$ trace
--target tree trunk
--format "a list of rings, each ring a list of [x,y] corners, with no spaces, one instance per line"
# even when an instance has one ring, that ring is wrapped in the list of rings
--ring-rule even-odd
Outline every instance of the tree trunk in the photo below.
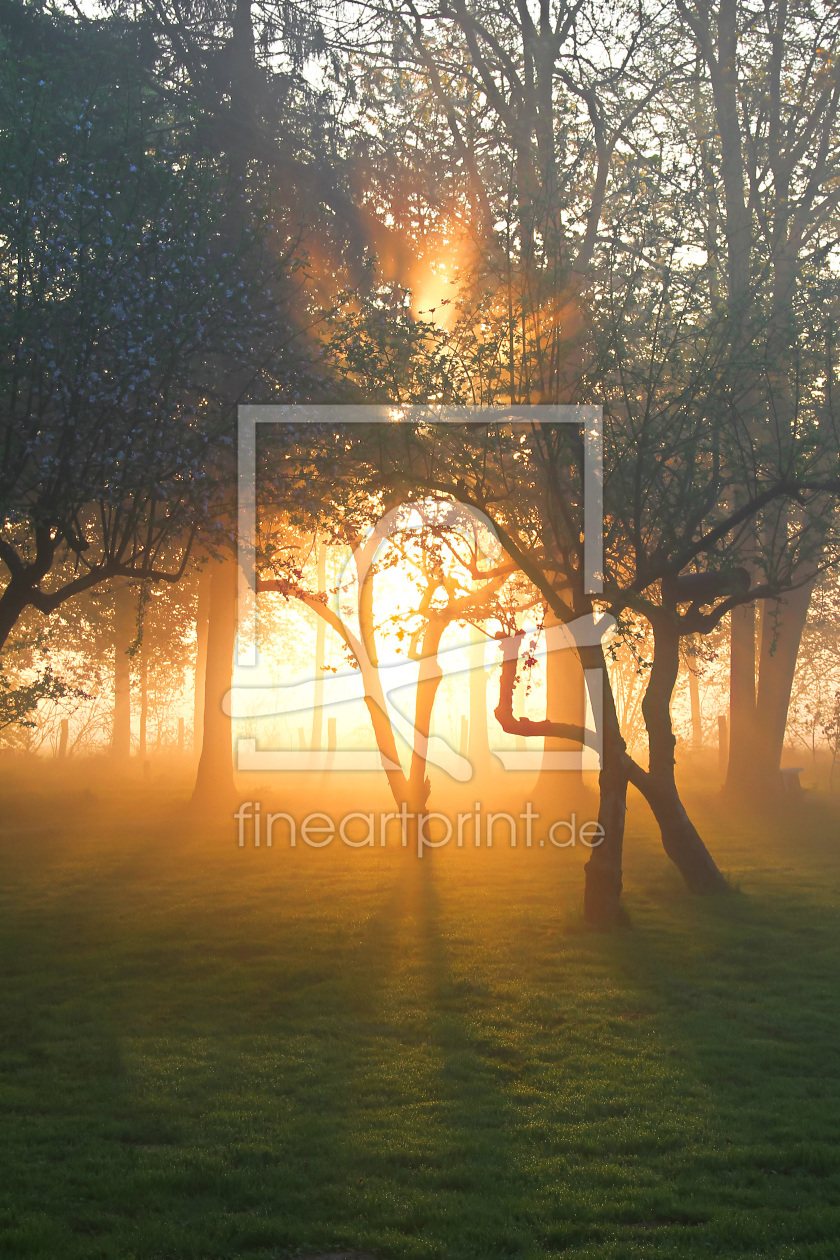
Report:
[[[623,918],[621,906],[623,848],[626,814],[626,800],[631,762],[621,733],[603,651],[600,646],[580,648],[581,667],[601,670],[603,703],[600,719],[601,731],[601,767],[599,777],[599,804],[598,819],[603,835],[602,843],[594,848],[585,866],[584,913],[586,921],[598,927],[607,928],[619,925]],[[596,726],[600,717],[596,714]]]
[[[695,752],[702,747],[703,740],[702,731],[702,721],[698,672],[696,668],[696,658],[691,658],[687,663],[692,739],[692,747]]]
[[[670,713],[670,704],[679,669],[679,628],[668,612],[664,610],[654,623],[654,657],[649,680],[642,706],[649,744],[649,770],[645,781],[644,794],[658,823],[665,852],[678,868],[692,893],[705,894],[725,891],[729,887],[683,807],[675,781],[675,740]]]
[[[231,737],[231,718],[223,711],[223,701],[231,686],[236,625],[238,566],[234,555],[229,551],[221,560],[211,562],[208,632],[207,636],[202,745],[192,800],[193,804],[202,808],[210,808],[232,799],[235,794]]]
[[[801,638],[806,622],[813,587],[811,583],[778,600],[769,601],[762,606],[758,692],[756,707],[756,782],[760,787],[773,793],[782,791],[780,770],[790,697]]]
[[[579,725],[548,718],[540,722],[514,716],[513,703],[519,647],[522,636],[521,632],[502,642],[503,661],[501,670],[499,703],[494,713],[503,730],[513,734],[538,735],[573,741],[576,746],[597,746],[599,733],[601,747],[600,798],[598,819],[601,829],[601,841],[592,848],[592,854],[585,867],[584,912],[587,921],[599,927],[613,927],[621,922],[622,860],[627,788],[632,769],[640,770],[628,755],[620,730],[601,644],[580,647],[580,658],[583,668],[600,671],[603,681],[603,704],[601,713],[595,715],[597,734]]]
[[[222,550],[221,559],[208,562],[209,578],[208,613],[200,753],[191,803],[195,809],[206,810],[223,807],[235,798],[231,726],[230,716],[223,711],[223,701],[231,686],[237,623],[238,567],[235,541]],[[227,146],[226,159],[231,186],[238,195],[229,205],[222,226],[220,242],[227,249],[237,251],[246,223],[246,184],[254,134],[254,34],[250,0],[236,0],[233,8],[229,51],[230,91],[227,123],[235,128],[236,142]],[[226,391],[229,402],[246,397],[246,382],[250,374],[240,371],[237,379],[227,377]]]
[[[620,901],[623,884],[622,867],[628,773],[624,763],[623,739],[617,742],[613,739],[605,739],[599,782],[600,794],[598,818],[603,834],[602,843],[594,848],[585,866],[584,915],[587,922],[600,927],[615,927],[623,918]]]
[[[809,583],[779,599],[766,602],[762,607],[759,637],[756,633],[754,605],[732,611],[732,657],[730,691],[730,750],[726,787],[727,793],[761,802],[771,800],[783,791],[780,769],[790,696],[801,638],[806,623],[813,585]],[[755,681],[757,636],[760,644],[757,695]]]
[[[725,790],[731,795],[741,795],[748,792],[752,783],[755,764],[756,705],[755,670],[756,665],[755,644],[755,604],[746,604],[731,610],[730,643],[729,757]]]
[[[148,715],[149,706],[148,685],[148,663],[146,647],[146,643],[141,643],[140,652],[140,719],[139,742],[139,754],[141,758],[145,758],[147,753]]]
[[[663,779],[649,782],[644,794],[659,826],[664,850],[680,871],[689,890],[694,894],[705,895],[726,892],[729,886],[690,819],[680,798],[674,782]]]
[[[130,586],[123,581],[114,585],[114,702],[111,752],[113,757],[122,762],[129,760],[131,744],[130,659],[129,653],[135,638],[136,620],[136,610],[134,594]]]
[[[25,580],[18,579],[13,575],[9,580],[0,597],[0,652],[4,648],[10,635],[22,613],[29,603],[30,588]]]
[[[193,753],[197,758],[202,748],[205,695],[205,686],[211,586],[212,580],[212,569],[208,566],[200,571],[198,579],[198,591],[196,621],[196,657],[194,691],[193,744]]]
[[[430,782],[427,776],[428,744],[431,732],[433,708],[443,673],[437,659],[441,639],[447,624],[446,619],[432,616],[429,620],[423,642],[422,657],[415,701],[414,724],[414,746],[412,752],[408,781],[409,795],[419,813],[425,810],[430,790]],[[485,714],[486,710],[486,675],[482,662],[481,673],[485,680]]]

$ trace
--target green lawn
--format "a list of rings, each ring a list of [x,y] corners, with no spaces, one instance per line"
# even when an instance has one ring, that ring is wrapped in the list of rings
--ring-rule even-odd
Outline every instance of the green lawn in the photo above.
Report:
[[[65,792],[48,776],[5,788],[0,856],[0,1133],[0,1255],[11,1257],[271,1257],[345,1249],[384,1258],[719,1256],[840,1258],[840,810],[814,798],[792,813],[749,825],[712,800],[691,802],[712,848],[738,890],[716,901],[691,900],[660,850],[637,797],[631,810],[626,858],[627,929],[603,937],[580,924],[582,853],[552,850],[442,851],[420,862],[397,850],[238,849],[233,822],[184,828],[174,790],[151,806],[141,788]]]

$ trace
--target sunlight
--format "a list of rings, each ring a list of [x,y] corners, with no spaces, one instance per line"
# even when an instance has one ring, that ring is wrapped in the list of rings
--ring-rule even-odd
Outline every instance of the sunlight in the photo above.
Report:
[[[299,1256],[309,1260],[486,1260],[673,1256],[834,1257],[840,1239],[836,979],[840,954],[840,4],[557,0],[178,3],[174,0],[4,0],[0,7],[0,813],[0,1256],[52,1260]]]

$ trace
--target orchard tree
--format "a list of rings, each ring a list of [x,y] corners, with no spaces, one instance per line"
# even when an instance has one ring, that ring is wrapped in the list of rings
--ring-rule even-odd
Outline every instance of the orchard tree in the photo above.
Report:
[[[443,637],[450,625],[481,624],[533,603],[533,593],[517,576],[515,565],[501,554],[492,534],[455,502],[436,499],[396,506],[383,512],[381,497],[356,495],[353,513],[343,516],[338,503],[322,515],[322,528],[329,527],[332,547],[339,547],[347,560],[338,584],[329,590],[313,586],[313,565],[306,553],[311,539],[296,540],[284,521],[269,517],[262,528],[260,548],[264,556],[257,579],[257,591],[277,592],[300,601],[336,634],[352,667],[360,671],[365,701],[384,770],[396,805],[411,812],[405,835],[416,835],[417,819],[426,811],[431,785],[427,773],[434,704],[444,674],[439,658]],[[397,638],[407,662],[417,662],[412,720],[397,722],[381,662],[381,640]],[[417,590],[405,608],[393,595],[379,601],[376,589],[396,571]],[[400,740],[409,742],[409,770],[401,769]],[[380,610],[384,601],[390,610],[385,617]]]
[[[674,1],[679,21],[662,25],[660,47],[665,59],[684,69],[671,82],[680,95],[670,111],[684,120],[684,139],[695,159],[703,196],[702,230],[697,243],[706,253],[710,299],[726,311],[729,327],[728,369],[732,380],[731,423],[763,443],[766,457],[782,476],[794,471],[803,440],[818,437],[826,445],[825,462],[836,476],[840,445],[831,399],[837,372],[836,340],[840,157],[840,17],[836,5],[787,0],[756,4],[746,0]],[[763,800],[776,789],[792,680],[810,596],[822,565],[803,561],[788,591],[764,608],[757,645],[754,605],[746,604],[733,616],[729,788]],[[772,552],[777,538],[802,526],[797,505],[782,502],[762,523],[767,548]],[[803,395],[812,402],[810,424],[803,424]],[[825,536],[830,544],[830,515]]]
[[[424,0],[389,0],[378,5],[380,41],[359,50],[361,100],[373,125],[353,138],[354,154],[370,186],[366,199],[400,228],[417,253],[429,255],[424,306],[448,329],[453,324],[449,305],[463,313],[456,359],[473,402],[574,402],[586,329],[586,306],[616,157],[659,87],[661,71],[650,59],[653,19],[641,5],[619,3],[608,8],[563,0],[534,9],[525,4]],[[395,277],[416,286],[414,274]]]
[[[0,81],[5,122],[1,135],[0,302],[6,335],[0,360],[0,439],[2,446],[0,556],[8,576],[0,598],[0,645],[27,607],[49,616],[67,599],[116,576],[172,582],[183,576],[197,530],[213,528],[219,462],[232,437],[231,376],[240,392],[266,376],[275,388],[282,377],[283,339],[276,336],[282,260],[264,250],[257,215],[231,235],[230,196],[217,170],[176,143],[158,115],[133,41],[120,24],[50,17],[23,6],[11,9]]]
[[[497,715],[505,728],[517,734],[541,734],[591,744],[597,737],[602,749],[599,820],[606,836],[587,864],[586,911],[594,922],[614,922],[618,916],[627,785],[633,783],[650,804],[661,830],[664,847],[695,893],[721,892],[727,886],[681,803],[674,776],[675,740],[669,707],[679,667],[681,638],[711,632],[727,613],[749,600],[772,596],[780,589],[769,580],[755,587],[737,562],[764,514],[793,490],[785,481],[756,479],[746,505],[732,506],[731,488],[742,485],[742,451],[725,422],[709,425],[718,384],[702,362],[709,347],[696,349],[699,363],[686,359],[687,346],[676,332],[666,354],[672,371],[684,370],[686,388],[674,401],[670,380],[664,397],[631,389],[623,400],[618,387],[610,414],[603,597],[586,594],[583,579],[583,468],[581,436],[569,425],[439,425],[434,409],[427,424],[397,426],[381,449],[383,481],[406,494],[449,494],[483,513],[492,523],[503,549],[540,593],[557,621],[568,625],[604,609],[619,619],[625,611],[645,617],[653,631],[653,661],[642,706],[649,744],[647,770],[629,755],[618,720],[603,643],[587,631],[578,650],[583,667],[599,675],[604,717],[596,733],[551,713],[539,730],[513,719],[509,693],[503,694]],[[528,407],[509,409],[511,419],[528,421]],[[796,566],[795,539],[786,565]],[[638,492],[628,495],[625,478]],[[513,674],[502,675],[508,688]]]
[[[833,557],[838,444],[835,417],[834,295],[817,271],[832,241],[836,86],[832,14],[775,27],[777,70],[758,70],[740,117],[753,119],[755,146],[746,155],[709,132],[708,103],[721,97],[731,131],[743,125],[730,94],[732,65],[723,58],[711,70],[669,12],[625,14],[609,55],[592,55],[612,17],[583,6],[541,6],[538,18],[519,6],[395,4],[381,11],[385,40],[374,86],[381,99],[379,140],[388,177],[375,194],[391,216],[421,237],[429,220],[470,238],[454,320],[447,319],[451,365],[438,400],[528,404],[564,400],[604,404],[607,447],[608,606],[618,616],[625,608],[650,620],[655,658],[644,705],[651,760],[645,772],[627,762],[615,713],[607,706],[602,793],[610,838],[591,862],[593,914],[613,917],[620,885],[620,845],[627,778],[631,773],[658,815],[666,848],[697,892],[725,886],[680,803],[674,779],[674,738],[669,711],[682,637],[711,632],[728,613],[736,627],[757,601],[779,599],[788,608]],[[391,475],[462,496],[489,512],[528,573],[562,622],[589,613],[579,582],[580,450],[554,433],[534,447],[543,498],[503,467],[474,466],[467,475],[410,465],[396,438]],[[714,201],[717,172],[726,197],[736,174],[764,244],[750,263],[750,243]],[[796,267],[781,264],[790,197],[796,189],[800,228],[813,208]],[[437,149],[427,138],[449,133],[449,160],[437,200],[429,195]],[[764,25],[744,5],[744,42],[761,54]],[[388,140],[407,136],[406,181],[393,174],[400,159]],[[802,59],[804,78],[788,75],[786,59]],[[779,629],[766,636],[768,662],[779,645]],[[723,46],[734,4],[722,4]],[[743,82],[751,82],[750,55],[743,54]],[[780,192],[773,181],[787,170],[790,180]],[[780,625],[776,608],[765,623]]]

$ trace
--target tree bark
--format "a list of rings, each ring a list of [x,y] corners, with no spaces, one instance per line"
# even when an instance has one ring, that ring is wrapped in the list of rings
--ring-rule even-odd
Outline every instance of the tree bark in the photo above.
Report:
[[[414,741],[407,784],[409,808],[419,814],[426,810],[431,784],[427,774],[428,743],[431,732],[433,708],[443,673],[437,659],[441,638],[448,622],[445,617],[430,617],[424,637],[422,656],[420,663],[421,676],[418,681],[415,702],[414,725]]]
[[[223,710],[223,700],[231,686],[236,626],[238,567],[234,554],[229,552],[220,560],[210,562],[209,620],[207,640],[202,744],[192,801],[193,805],[202,808],[211,808],[231,800],[235,794],[231,734],[231,719]]]
[[[758,692],[756,706],[756,759],[755,776],[757,784],[772,793],[782,791],[780,770],[790,697],[802,633],[805,626],[813,587],[811,583],[790,593],[782,599],[767,602],[762,608]]]
[[[649,744],[649,768],[645,783],[644,794],[658,823],[665,852],[679,869],[692,893],[705,894],[727,891],[728,886],[682,804],[675,781],[675,738],[671,721],[670,704],[679,669],[679,627],[667,611],[663,610],[653,623],[654,635],[654,657],[649,680],[642,706]]]
[[[791,690],[802,635],[807,618],[813,583],[809,583],[779,599],[766,602],[761,611],[760,632],[757,636],[753,605],[732,611],[730,703],[730,751],[726,785],[727,794],[757,801],[771,800],[783,790],[780,771]],[[756,695],[756,639],[759,643],[758,682]]]
[[[580,655],[582,667],[601,670],[604,679],[600,739],[601,745],[600,798],[598,820],[602,830],[601,843],[595,846],[585,868],[584,914],[587,921],[602,928],[616,926],[621,922],[622,862],[627,787],[632,771],[639,769],[626,752],[626,745],[621,735],[601,645],[580,647]],[[504,641],[499,703],[494,714],[504,730],[514,734],[543,736],[572,741],[577,746],[598,747],[598,734],[581,725],[551,720],[537,721],[513,716],[513,702],[519,646],[522,636],[520,632]]]
[[[580,647],[580,662],[583,669],[598,669],[602,672],[601,753],[601,767],[599,775],[599,802],[598,821],[602,829],[603,838],[601,844],[594,848],[585,866],[584,915],[586,921],[600,928],[612,928],[620,925],[624,918],[621,906],[623,851],[628,783],[636,766],[626,751],[626,745],[621,733],[602,646]]]
[[[795,299],[803,280],[803,261],[832,201],[826,194],[835,173],[833,150],[827,142],[811,149],[801,137],[834,134],[840,102],[837,91],[810,91],[798,83],[799,119],[796,128],[787,124],[792,79],[786,69],[786,48],[792,39],[803,50],[811,40],[811,67],[824,51],[822,27],[801,21],[793,5],[766,9],[766,21],[742,30],[739,0],[720,0],[704,7],[677,0],[679,11],[694,34],[712,86],[724,189],[729,311],[734,323],[731,360],[736,415],[745,435],[765,447],[766,456],[782,470],[793,469],[798,441],[800,332]],[[732,614],[732,675],[730,713],[730,752],[726,792],[760,801],[781,790],[780,765],[792,677],[810,592],[806,587],[790,594],[778,619],[778,635],[772,652],[773,634],[761,635],[758,695],[756,699],[754,613],[746,609]],[[750,124],[752,111],[765,122],[765,144],[755,145]],[[814,555],[821,545],[819,524],[809,523]],[[786,545],[789,535],[783,527],[766,534]],[[762,625],[773,627],[773,605],[763,611]],[[762,281],[757,281],[751,261],[762,258]]]
[[[598,820],[603,832],[603,842],[595,848],[585,866],[584,915],[586,921],[598,927],[607,928],[617,926],[622,921],[621,898],[623,883],[622,869],[628,775],[622,738],[616,741],[614,732],[611,737],[605,738],[599,780],[600,791]]]
[[[9,637],[24,609],[28,606],[30,589],[25,580],[16,578],[14,573],[0,596],[0,652],[4,647]]]

